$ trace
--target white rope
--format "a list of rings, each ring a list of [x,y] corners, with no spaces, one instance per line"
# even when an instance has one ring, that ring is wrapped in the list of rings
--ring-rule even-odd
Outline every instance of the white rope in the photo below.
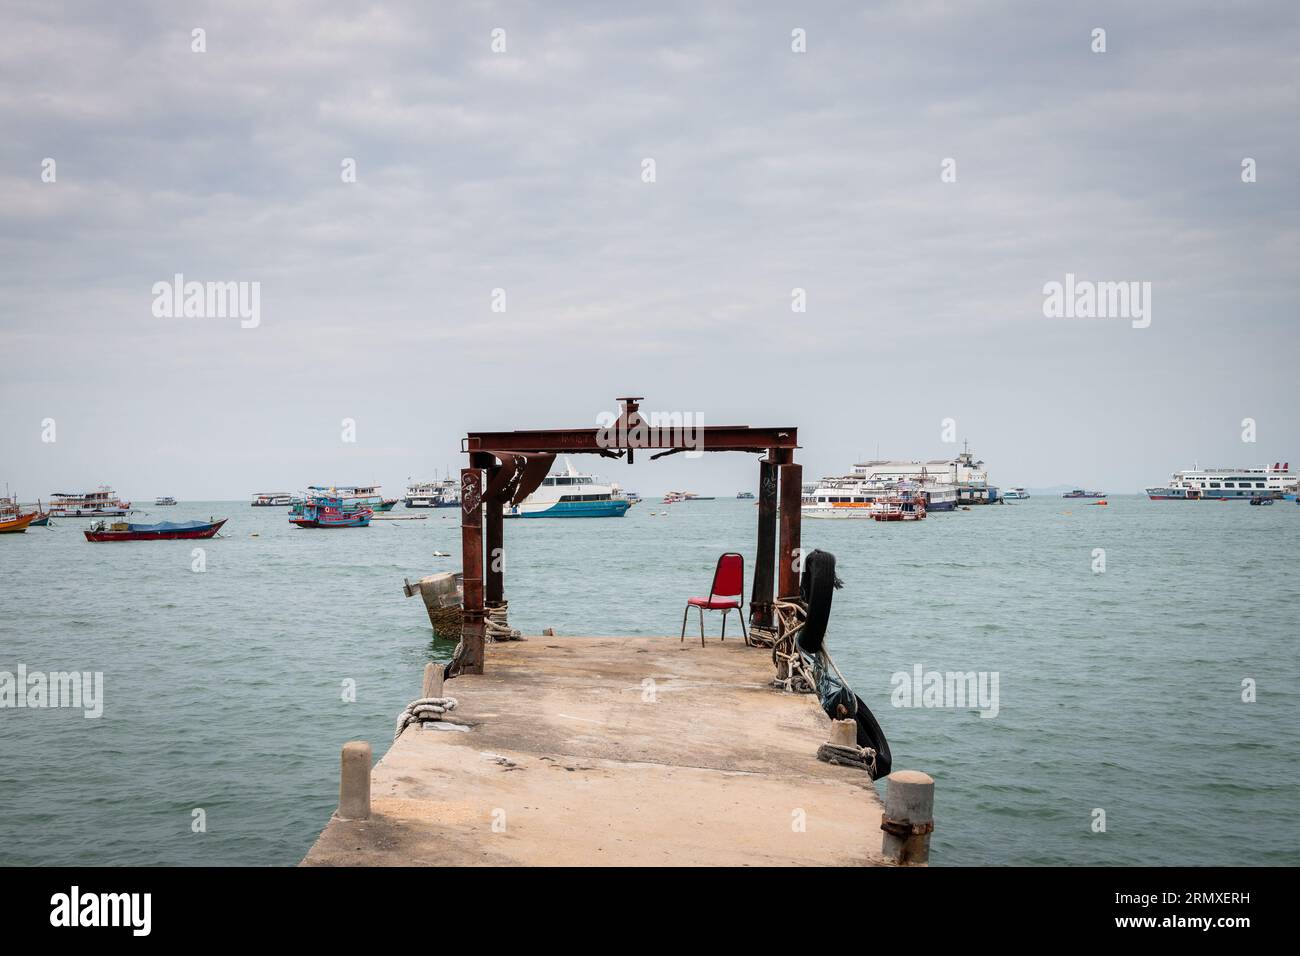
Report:
[[[395,741],[410,723],[442,720],[444,714],[455,709],[458,703],[456,699],[451,697],[430,697],[413,700],[398,716],[394,736]]]
[[[796,638],[806,624],[807,609],[801,601],[778,601],[772,603],[777,615],[777,630],[773,650],[773,661],[779,675],[773,679],[772,685],[794,693],[811,693],[815,688],[815,679],[796,643]]]
[[[485,613],[485,637],[490,642],[514,641],[523,639],[522,632],[509,626],[507,618],[508,614],[508,601],[499,606],[486,608]]]

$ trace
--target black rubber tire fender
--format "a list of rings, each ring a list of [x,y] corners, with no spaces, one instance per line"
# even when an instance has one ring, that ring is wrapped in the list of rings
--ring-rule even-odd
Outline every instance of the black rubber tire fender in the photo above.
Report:
[[[801,596],[807,607],[806,624],[798,636],[799,646],[808,653],[820,653],[828,625],[834,591],[838,583],[835,573],[836,558],[833,554],[817,549],[806,555],[800,584]]]

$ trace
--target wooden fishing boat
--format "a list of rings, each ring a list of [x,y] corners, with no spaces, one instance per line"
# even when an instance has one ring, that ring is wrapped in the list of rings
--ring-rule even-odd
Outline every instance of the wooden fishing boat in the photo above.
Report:
[[[289,515],[290,522],[302,528],[331,528],[368,527],[373,513],[369,507],[347,508],[344,499],[336,494],[332,496],[314,496],[294,506]]]
[[[0,497],[0,533],[24,533],[28,527],[38,516],[39,512],[24,513],[18,503],[16,496]]]
[[[5,513],[0,515],[0,533],[24,533],[37,515],[33,513],[27,514]]]
[[[140,524],[124,522],[97,522],[84,532],[87,540],[95,542],[110,541],[171,540],[212,539],[228,519],[219,520],[174,522],[163,522],[155,524]]]

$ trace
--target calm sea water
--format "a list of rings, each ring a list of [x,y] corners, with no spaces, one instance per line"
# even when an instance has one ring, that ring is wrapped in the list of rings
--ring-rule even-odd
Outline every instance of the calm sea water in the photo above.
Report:
[[[1295,559],[1300,543],[1300,507],[1288,502],[1265,508],[1113,498],[1108,508],[1040,496],[1028,501],[941,515],[910,525],[805,521],[803,544],[835,552],[844,588],[836,596],[827,644],[890,738],[896,767],[923,769],[936,777],[935,864],[1300,864],[1300,738]],[[394,716],[418,691],[424,662],[448,658],[451,646],[433,641],[421,601],[402,597],[402,580],[458,565],[459,538],[457,511],[428,511],[428,520],[377,523],[365,530],[305,531],[290,527],[283,511],[225,502],[152,509],[151,520],[229,515],[224,538],[203,542],[91,545],[82,537],[83,519],[0,538],[5,613],[0,620],[0,669],[103,671],[106,711],[95,721],[69,710],[0,710],[0,864],[294,864],[304,855],[336,804],[339,745],[347,739],[371,740],[379,757],[390,741]],[[623,519],[508,521],[506,574],[513,623],[531,633],[552,625],[561,634],[676,634],[685,597],[705,590],[718,553],[738,549],[752,569],[756,514],[752,502],[721,500],[672,506],[644,503]],[[904,708],[891,706],[891,674],[923,670],[997,672],[1000,712],[989,720],[972,707]],[[206,550],[206,573],[191,571],[195,545]],[[1246,678],[1257,682],[1258,701],[1241,701]],[[206,833],[190,829],[196,807],[206,812]],[[1095,807],[1105,811],[1106,833],[1092,833]],[[1095,548],[1105,549],[1105,573],[1093,572]],[[356,702],[342,700],[348,680],[356,682]]]

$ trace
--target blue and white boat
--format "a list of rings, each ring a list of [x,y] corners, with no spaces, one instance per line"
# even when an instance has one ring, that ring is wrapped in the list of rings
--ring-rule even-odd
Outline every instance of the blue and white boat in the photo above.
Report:
[[[564,472],[549,474],[537,489],[519,504],[505,509],[505,517],[536,518],[565,518],[622,517],[631,506],[631,502],[611,485],[598,483],[592,475],[579,473],[566,458]]]
[[[1253,497],[1288,497],[1296,495],[1298,476],[1290,472],[1289,462],[1243,468],[1197,468],[1175,472],[1167,486],[1152,487],[1145,489],[1150,500],[1239,500],[1248,501]]]

